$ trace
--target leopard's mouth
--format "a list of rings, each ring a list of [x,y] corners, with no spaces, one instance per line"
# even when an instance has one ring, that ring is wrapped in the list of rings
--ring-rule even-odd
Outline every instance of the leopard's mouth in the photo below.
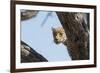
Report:
[[[57,44],[60,44],[60,42],[56,40],[53,41]]]

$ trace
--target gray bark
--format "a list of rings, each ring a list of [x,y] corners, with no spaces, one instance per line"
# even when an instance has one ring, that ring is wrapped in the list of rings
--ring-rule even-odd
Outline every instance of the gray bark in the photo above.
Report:
[[[38,12],[39,11],[33,10],[24,10],[22,11],[21,12],[21,20],[27,20],[31,18],[36,16]]]
[[[21,61],[22,63],[31,62],[46,62],[49,61],[42,56],[42,55],[35,51],[35,50],[25,43],[21,41]]]

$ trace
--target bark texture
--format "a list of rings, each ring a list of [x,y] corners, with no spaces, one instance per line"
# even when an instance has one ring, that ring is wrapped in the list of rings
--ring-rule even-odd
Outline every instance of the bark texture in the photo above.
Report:
[[[73,12],[57,12],[57,15],[62,25],[65,30],[66,35],[67,37],[67,41],[64,43],[67,47],[69,53],[73,61],[74,60],[85,60],[89,59],[89,14],[87,13],[79,13],[75,12],[77,13]]]
[[[40,54],[33,49],[28,45],[22,41],[21,42],[21,63],[32,62],[47,62],[49,60],[46,59]]]
[[[22,10],[21,13],[21,20],[27,20],[37,15],[38,11],[34,10]]]

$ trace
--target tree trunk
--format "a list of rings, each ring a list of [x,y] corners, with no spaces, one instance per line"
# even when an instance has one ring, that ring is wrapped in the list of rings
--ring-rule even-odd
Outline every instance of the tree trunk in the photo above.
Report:
[[[87,13],[82,13],[68,12],[57,12],[57,15],[64,29],[65,29],[66,35],[68,39],[65,44],[67,46],[70,57],[71,55],[72,60],[85,60],[89,59],[89,14]]]

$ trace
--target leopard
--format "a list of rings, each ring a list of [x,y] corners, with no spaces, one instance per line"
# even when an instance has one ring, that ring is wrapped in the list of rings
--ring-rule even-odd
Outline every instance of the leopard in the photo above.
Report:
[[[59,27],[55,28],[52,28],[53,35],[54,41],[57,45],[58,44],[63,43],[63,44],[67,41],[67,37],[65,31],[63,27]]]

